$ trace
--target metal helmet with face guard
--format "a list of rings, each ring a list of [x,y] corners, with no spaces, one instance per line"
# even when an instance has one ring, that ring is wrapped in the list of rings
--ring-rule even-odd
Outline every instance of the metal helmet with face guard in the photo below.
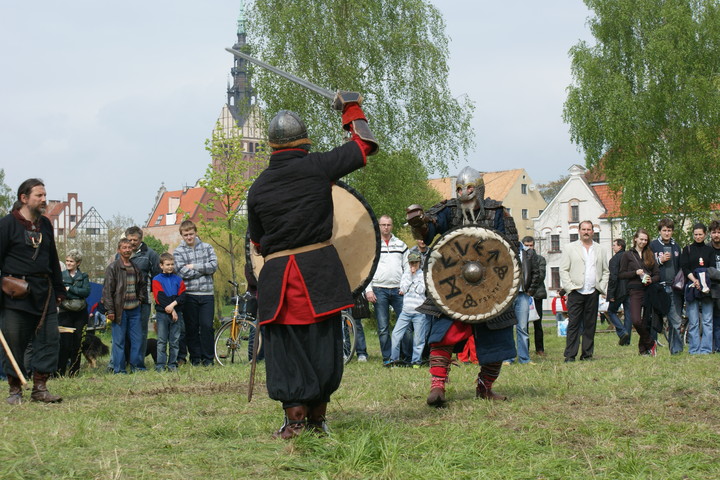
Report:
[[[457,194],[458,200],[464,203],[469,202],[474,199],[478,199],[478,201],[482,201],[484,197],[484,186],[483,175],[478,171],[469,166],[464,168],[458,173],[456,182]]]

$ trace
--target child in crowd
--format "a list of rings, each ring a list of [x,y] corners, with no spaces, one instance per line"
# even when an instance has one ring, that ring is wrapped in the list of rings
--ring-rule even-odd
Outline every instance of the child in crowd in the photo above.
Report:
[[[409,269],[405,271],[402,277],[399,290],[403,297],[403,307],[392,333],[391,364],[398,364],[400,353],[400,345],[405,332],[411,322],[414,330],[412,362],[414,368],[419,368],[426,339],[427,323],[426,315],[417,311],[416,308],[422,305],[425,300],[425,285],[422,271],[420,267],[422,259],[421,254],[417,252],[411,252],[408,256]]]
[[[177,362],[180,334],[182,326],[182,313],[181,309],[184,299],[185,285],[181,277],[175,273],[175,264],[173,255],[164,252],[160,257],[160,265],[161,273],[154,277],[152,283],[152,291],[156,306],[157,344],[157,354],[156,371],[166,370],[175,371],[178,366]]]

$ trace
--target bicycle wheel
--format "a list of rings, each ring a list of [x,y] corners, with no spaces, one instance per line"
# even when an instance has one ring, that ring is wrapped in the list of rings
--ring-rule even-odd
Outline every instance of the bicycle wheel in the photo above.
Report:
[[[247,363],[252,355],[247,353],[252,351],[252,342],[256,335],[256,328],[255,324],[244,319],[241,319],[236,322],[236,334],[233,339],[232,330],[233,324],[232,320],[223,325],[218,331],[215,338],[215,358],[218,363],[223,366],[229,363]],[[258,348],[262,339],[258,336]]]
[[[350,313],[344,310],[341,315],[342,320],[343,342],[343,355],[345,364],[349,363],[353,358],[356,350],[356,328],[354,319]]]

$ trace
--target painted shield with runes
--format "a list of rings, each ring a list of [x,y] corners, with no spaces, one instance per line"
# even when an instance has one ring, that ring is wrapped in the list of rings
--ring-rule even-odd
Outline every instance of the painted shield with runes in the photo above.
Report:
[[[488,321],[502,313],[511,305],[518,293],[521,277],[521,268],[516,251],[504,237],[493,230],[473,225],[466,225],[447,231],[435,244],[429,256],[425,271],[425,277],[428,295],[444,313],[452,319],[468,323],[480,323]]]

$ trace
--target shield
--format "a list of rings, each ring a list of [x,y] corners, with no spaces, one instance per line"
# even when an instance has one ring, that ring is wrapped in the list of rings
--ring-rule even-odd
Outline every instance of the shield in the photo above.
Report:
[[[363,292],[372,279],[378,264],[380,255],[380,232],[377,218],[369,205],[358,191],[338,180],[332,188],[333,206],[333,233],[331,239],[343,264],[344,269],[354,297]],[[264,264],[264,258],[251,246],[246,252],[248,259],[252,264],[254,273],[257,279]],[[252,245],[248,240],[246,245]]]
[[[425,272],[425,277],[428,294],[442,311],[453,319],[468,323],[481,323],[492,319],[511,306],[518,292],[521,276],[520,266],[516,252],[505,238],[493,230],[473,225],[466,225],[447,231],[437,242],[430,253]]]

